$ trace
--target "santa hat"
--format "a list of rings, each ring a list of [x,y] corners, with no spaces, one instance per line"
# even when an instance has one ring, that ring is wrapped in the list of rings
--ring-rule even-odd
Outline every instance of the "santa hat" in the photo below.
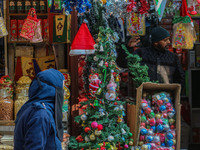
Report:
[[[78,55],[93,54],[95,51],[95,47],[94,49],[95,42],[88,28],[86,23],[88,22],[85,19],[78,31],[72,43],[71,48],[69,55],[71,56]]]

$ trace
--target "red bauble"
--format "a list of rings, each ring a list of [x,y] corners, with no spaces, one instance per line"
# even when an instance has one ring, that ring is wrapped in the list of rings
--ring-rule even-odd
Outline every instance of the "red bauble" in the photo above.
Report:
[[[99,129],[97,130],[102,130],[103,129],[103,125],[99,124],[97,128]]]
[[[151,112],[151,108],[147,108],[145,111],[146,114],[150,114]]]
[[[114,105],[118,105],[118,103],[116,102],[114,102]]]
[[[82,142],[83,140],[82,136],[80,134],[79,137],[78,135],[76,139],[77,141],[78,142]]]
[[[87,127],[83,130],[87,133],[91,130],[89,127]]]
[[[172,125],[171,124],[170,129],[175,129],[175,127],[176,126]]]

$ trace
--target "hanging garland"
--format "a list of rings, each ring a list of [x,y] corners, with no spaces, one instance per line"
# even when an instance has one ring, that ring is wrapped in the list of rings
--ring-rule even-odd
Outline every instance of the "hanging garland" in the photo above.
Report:
[[[78,12],[79,13],[81,14],[86,12],[88,8],[89,10],[92,6],[91,3],[87,0],[63,0],[63,4],[62,6],[65,10],[65,14],[68,15],[71,13],[72,9],[73,8],[75,7]]]

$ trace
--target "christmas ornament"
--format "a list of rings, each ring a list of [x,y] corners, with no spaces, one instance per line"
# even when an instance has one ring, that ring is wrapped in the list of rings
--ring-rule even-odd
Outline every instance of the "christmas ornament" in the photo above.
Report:
[[[90,140],[93,141],[96,139],[95,135],[93,134],[90,135]]]
[[[130,136],[128,137],[130,137],[134,136],[133,135],[130,131],[128,135]]]
[[[153,130],[148,130],[148,134],[147,132],[148,135],[153,135],[153,133],[154,135]]]
[[[144,144],[144,141],[139,141],[138,145],[141,146]]]
[[[122,134],[126,134],[126,132],[122,127],[121,130]]]
[[[83,140],[82,136],[80,134],[78,137],[77,135],[76,141],[78,142],[82,142]]]
[[[158,106],[160,106],[164,103],[163,102],[162,100],[158,100],[157,102]]]
[[[151,108],[147,108],[145,111],[146,114],[150,114],[151,112]]]
[[[118,75],[116,78],[116,82],[119,82],[120,81],[120,77]]]
[[[84,21],[78,31],[71,45],[71,49],[69,55],[71,56],[78,55],[93,54],[95,51],[94,46],[95,42],[88,28],[86,23],[88,22],[86,21]]]
[[[163,131],[163,127],[160,123],[157,127],[157,132],[162,132]]]
[[[155,117],[156,119],[160,119],[161,118],[161,114],[156,114]]]
[[[146,122],[146,116],[142,116],[141,118],[141,122]]]
[[[103,130],[103,126],[104,125],[100,124],[97,126],[98,130]]]
[[[175,114],[173,112],[169,112],[167,113],[169,118],[173,118]]]
[[[174,142],[173,144],[173,140],[167,140],[167,146],[169,147],[173,146]]]
[[[92,58],[96,61],[100,60],[99,59],[99,58],[95,56]]]
[[[141,127],[145,127],[146,125],[146,123],[145,122],[141,122],[140,126],[141,124]]]
[[[147,121],[149,121],[149,125],[152,126],[156,125],[154,124],[156,123],[155,118],[150,119]]]
[[[166,106],[165,105],[161,105],[163,106],[160,106],[160,111],[162,112],[166,110]]]
[[[101,44],[100,49],[99,51],[101,52],[104,52],[103,46]]]
[[[170,127],[171,130],[175,129],[175,127],[176,126],[172,125]]]
[[[143,128],[140,130],[141,135],[146,135],[147,133],[147,129]]]
[[[104,62],[102,59],[98,65],[102,67]]]
[[[97,130],[95,130],[95,134],[96,136],[100,136],[101,135],[101,131]]]
[[[166,138],[170,140],[173,139],[173,135],[169,132],[165,135],[168,137]]]
[[[85,136],[85,141],[88,142],[91,140],[87,137],[89,136]]]
[[[164,131],[168,131],[169,129],[169,125],[167,124],[165,125],[163,125],[163,129]]]
[[[108,138],[108,141],[111,142],[114,140],[114,137],[110,135]]]
[[[165,118],[167,118],[167,113],[163,113],[162,116]]]
[[[159,118],[156,122],[158,126],[158,124],[163,124],[163,121],[160,119]]]
[[[88,127],[87,127],[83,130],[87,133],[92,130]]]
[[[169,124],[171,125],[175,123],[175,120],[173,119],[169,119]]]
[[[81,119],[82,121],[86,121],[87,119],[87,118],[86,114],[82,114],[84,115],[81,115]]]
[[[153,141],[153,136],[146,136],[146,141],[150,143]]]
[[[124,146],[125,149],[128,149],[129,147],[126,143]]]
[[[94,102],[94,106],[99,106],[99,104],[98,100],[95,100]]]
[[[149,115],[150,118],[154,118],[155,117],[155,113],[153,112],[152,111]]]
[[[159,143],[160,141],[160,137],[158,136],[154,136],[153,142],[154,140],[155,143]]]
[[[91,123],[91,127],[93,128],[97,128],[98,127],[98,123],[94,121],[94,122]]]

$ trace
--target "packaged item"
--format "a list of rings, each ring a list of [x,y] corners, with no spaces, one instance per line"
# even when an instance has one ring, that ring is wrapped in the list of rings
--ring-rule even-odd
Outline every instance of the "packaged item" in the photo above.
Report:
[[[44,21],[42,23],[43,27],[42,25],[43,37],[44,41],[48,41],[49,37],[49,31],[48,24],[48,20],[46,19],[41,20]]]
[[[145,35],[145,31],[146,33],[145,28],[146,28],[145,25],[145,15],[139,15],[136,13],[132,13],[128,16],[127,21],[127,35],[141,35],[141,36]]]
[[[10,0],[9,3],[9,13],[16,13],[16,9],[17,11],[16,6],[16,0]]]
[[[31,8],[31,0],[25,0],[25,13],[28,13]]]
[[[37,18],[36,12],[34,8],[31,8],[29,11],[27,18],[24,23],[21,31],[20,36],[21,36],[29,40],[33,40],[32,39],[35,33],[36,27],[37,29],[38,22],[39,20]],[[33,15],[34,17],[31,16]]]
[[[43,42],[42,35],[41,23],[40,19],[37,24],[37,26],[35,30],[34,35],[30,42],[33,43],[38,43]]]
[[[174,24],[173,29],[174,33],[173,34],[172,42],[173,48],[178,48],[189,49],[193,49],[194,43],[196,40],[196,34],[193,26],[189,23],[176,23],[178,24]]]
[[[18,41],[23,41],[24,39],[24,38],[20,36],[21,30],[24,23],[24,20],[17,20],[18,24],[18,31],[17,29],[18,33],[17,36],[18,34]]]
[[[16,19],[12,19],[10,22],[10,40],[13,41],[17,41],[17,20]]]
[[[46,13],[47,11],[47,0],[40,0],[40,13]]]
[[[17,0],[17,12],[20,13],[24,13],[25,6],[23,5],[25,4],[23,0]]]
[[[38,14],[40,10],[40,0],[33,0],[32,3],[32,9],[33,7]]]
[[[1,8],[0,9],[0,37],[7,36],[8,34],[8,32],[5,25],[4,18],[3,19]]]

